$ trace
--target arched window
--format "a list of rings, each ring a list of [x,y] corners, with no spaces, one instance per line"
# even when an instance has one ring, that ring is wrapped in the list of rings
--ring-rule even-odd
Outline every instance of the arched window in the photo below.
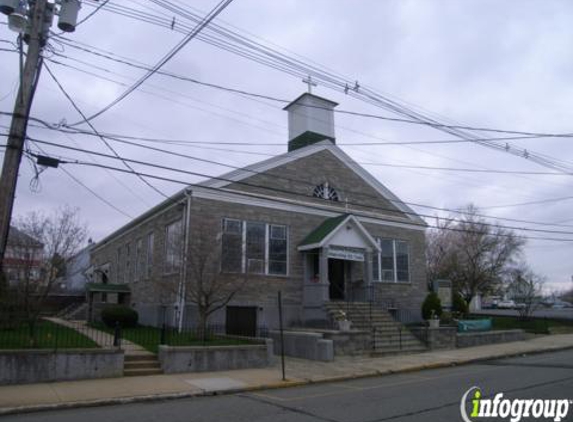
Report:
[[[335,201],[339,201],[339,196],[337,192],[334,188],[330,186],[328,182],[324,183],[316,186],[313,192],[313,196],[319,198]]]

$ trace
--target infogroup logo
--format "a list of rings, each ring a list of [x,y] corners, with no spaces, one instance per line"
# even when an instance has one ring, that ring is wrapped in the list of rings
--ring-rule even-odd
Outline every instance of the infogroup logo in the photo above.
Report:
[[[493,396],[493,399],[488,399],[482,398],[482,392],[479,387],[473,386],[465,392],[461,399],[460,408],[462,419],[466,422],[475,422],[480,419],[487,418],[495,418],[508,419],[512,422],[519,422],[524,418],[529,418],[551,420],[555,422],[560,422],[567,416],[572,400],[564,399],[510,399],[504,398],[504,393],[498,393]],[[471,411],[469,415],[467,409],[468,400],[471,400]]]

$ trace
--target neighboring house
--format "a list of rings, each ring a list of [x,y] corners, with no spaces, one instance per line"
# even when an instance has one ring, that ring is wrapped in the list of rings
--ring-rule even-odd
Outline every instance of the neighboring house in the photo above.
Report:
[[[240,284],[246,277],[247,283],[226,307],[213,316],[213,322],[224,323],[231,318],[243,318],[271,328],[278,325],[277,292],[282,291],[285,325],[317,325],[329,318],[324,308],[327,302],[350,300],[362,301],[373,300],[378,305],[406,310],[418,315],[427,290],[425,259],[425,222],[382,184],[335,145],[333,102],[306,92],[287,106],[289,125],[289,140],[287,153],[200,183],[178,193],[132,221],[96,244],[90,253],[96,279],[92,287],[114,302],[121,291],[122,302],[131,304],[139,312],[141,324],[175,323],[179,316],[186,326],[196,324],[195,308],[184,301],[181,293],[166,294],[162,287],[166,282],[177,283],[193,274],[191,252],[202,236],[211,239],[221,260],[220,277]]]
[[[12,226],[10,228],[3,264],[3,268],[7,276],[9,285],[14,286],[23,281],[38,282],[41,280],[41,273],[44,245],[39,241],[33,238]]]

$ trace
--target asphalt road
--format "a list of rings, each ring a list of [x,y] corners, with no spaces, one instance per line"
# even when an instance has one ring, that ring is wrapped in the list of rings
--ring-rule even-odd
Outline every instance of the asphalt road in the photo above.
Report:
[[[546,309],[538,309],[533,313],[533,317],[540,318],[552,318],[569,320],[573,320],[573,308],[557,309]],[[484,315],[516,316],[520,315],[517,310],[500,309],[484,309],[476,312],[476,313]]]
[[[201,397],[171,401],[135,404],[7,416],[2,421],[82,422],[149,421],[176,422],[205,421],[273,421],[329,422],[380,421],[460,421],[460,399],[471,386],[480,386],[484,397],[503,392],[509,398],[573,399],[573,350],[555,353],[493,361],[472,365],[355,380],[345,382],[311,385],[303,387],[212,397]],[[573,403],[568,415],[565,420],[573,421]]]

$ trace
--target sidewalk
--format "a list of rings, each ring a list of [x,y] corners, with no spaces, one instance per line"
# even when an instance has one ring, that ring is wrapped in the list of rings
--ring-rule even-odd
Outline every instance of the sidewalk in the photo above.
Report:
[[[75,330],[89,338],[102,347],[108,347],[113,344],[114,336],[103,331],[88,326],[86,321],[70,321],[55,317],[45,317],[44,319],[52,322]],[[125,353],[125,355],[140,355],[144,354],[153,355],[142,347],[125,339],[121,339],[121,346]]]
[[[379,375],[456,365],[509,356],[553,351],[573,348],[573,334],[535,337],[531,340],[470,348],[371,358],[366,356],[354,357],[337,357],[334,362],[319,362],[290,358],[286,359],[287,382],[281,380],[281,371],[279,362],[268,368],[219,372],[145,376],[8,386],[0,386],[0,414],[25,412],[38,410],[132,402],[184,397],[282,387]]]

